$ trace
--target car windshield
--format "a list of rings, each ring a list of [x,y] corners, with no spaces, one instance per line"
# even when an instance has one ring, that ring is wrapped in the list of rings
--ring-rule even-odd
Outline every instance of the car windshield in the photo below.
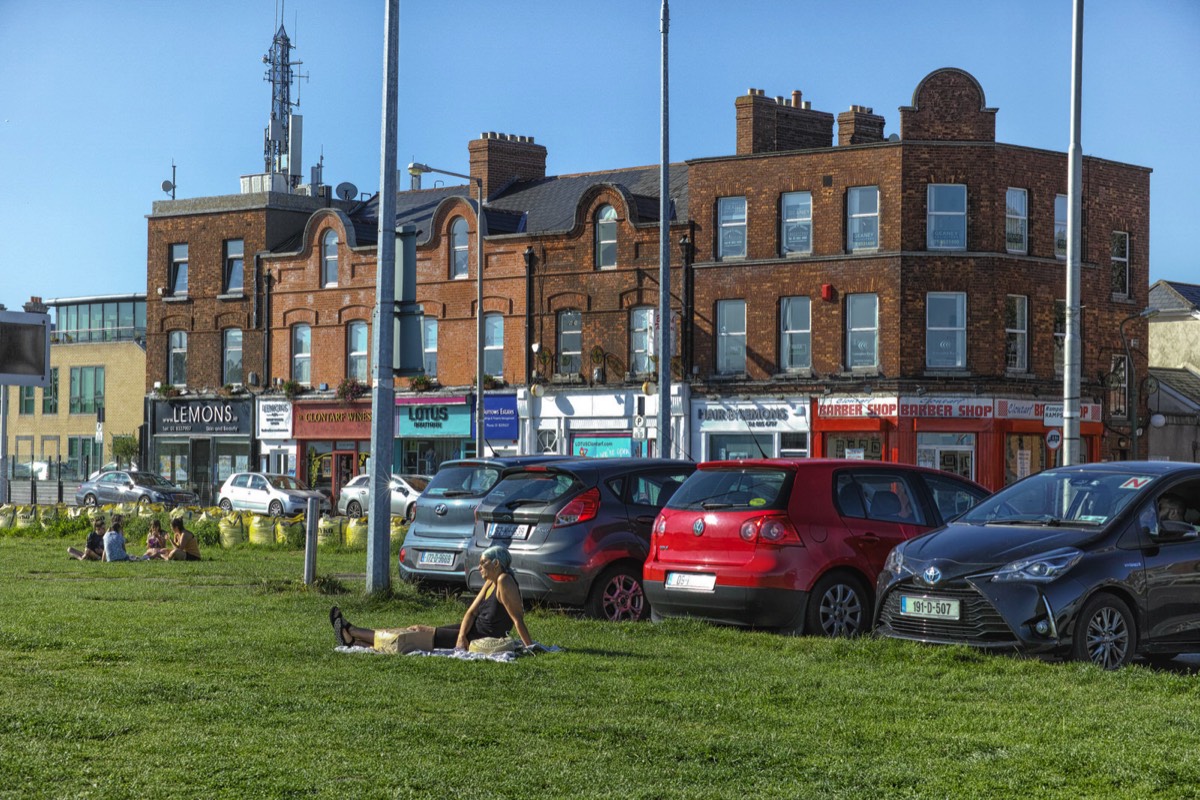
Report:
[[[793,474],[787,470],[754,467],[734,469],[701,469],[691,474],[665,506],[671,509],[728,509],[778,510],[786,508]]]
[[[432,479],[424,491],[424,496],[452,498],[457,497],[482,497],[496,484],[500,474],[499,468],[485,465],[454,465],[443,467]]]
[[[175,488],[173,484],[165,479],[154,473],[133,473],[132,477],[136,484],[147,486],[158,486]]]
[[[959,518],[961,522],[980,524],[1009,524],[1105,526],[1116,517],[1155,481],[1155,476],[1132,471],[1086,470],[1045,471],[1021,481],[988,498]]]
[[[563,473],[540,471],[511,473],[498,483],[488,494],[484,501],[485,505],[512,509],[523,506],[542,505],[550,505],[570,491],[578,483],[573,476]]]
[[[285,491],[306,491],[307,487],[299,481],[289,476],[281,475],[267,475],[267,479],[274,488]]]

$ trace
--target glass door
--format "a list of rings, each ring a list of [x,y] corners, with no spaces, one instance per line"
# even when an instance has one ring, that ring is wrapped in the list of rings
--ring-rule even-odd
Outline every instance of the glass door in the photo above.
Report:
[[[202,438],[191,439],[191,462],[189,478],[191,490],[197,493],[202,504],[209,506],[213,505],[214,497],[212,482],[211,440]]]
[[[357,474],[356,465],[357,460],[355,451],[333,451],[333,480],[331,501],[335,506],[342,487],[346,484]]]
[[[939,433],[918,433],[917,465],[939,469],[974,481],[974,460],[975,434]]]

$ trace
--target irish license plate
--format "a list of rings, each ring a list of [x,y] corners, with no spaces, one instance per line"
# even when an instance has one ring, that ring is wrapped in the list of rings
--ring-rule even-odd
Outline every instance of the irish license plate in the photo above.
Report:
[[[525,524],[499,523],[489,523],[487,529],[487,534],[488,538],[499,539],[524,539],[528,537],[529,529],[529,525]]]
[[[958,620],[960,616],[960,600],[930,597],[917,597],[901,595],[900,600],[900,614],[907,616],[937,619]]]
[[[453,566],[454,560],[454,553],[450,552],[428,551],[422,551],[419,556],[418,560],[418,564],[422,566],[433,566],[446,567]]]
[[[712,574],[675,572],[668,572],[666,576],[665,587],[673,589],[710,592],[714,589],[716,576]]]

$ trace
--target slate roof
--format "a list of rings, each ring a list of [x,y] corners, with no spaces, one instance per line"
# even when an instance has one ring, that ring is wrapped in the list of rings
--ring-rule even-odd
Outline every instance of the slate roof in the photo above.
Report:
[[[1159,280],[1151,287],[1150,296],[1150,306],[1157,308],[1161,311],[1192,311],[1200,307],[1200,285],[1178,282]]]
[[[1170,368],[1150,367],[1149,372],[1164,386],[1168,386],[1174,391],[1182,395],[1196,405],[1200,405],[1200,375],[1188,369],[1182,368]]]

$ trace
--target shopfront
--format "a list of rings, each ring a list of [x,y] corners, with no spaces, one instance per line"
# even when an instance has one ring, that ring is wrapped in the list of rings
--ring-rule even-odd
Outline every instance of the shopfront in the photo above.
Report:
[[[197,494],[203,504],[212,505],[224,479],[235,472],[249,470],[254,456],[254,403],[250,400],[212,399],[155,399],[150,402],[151,421],[150,468],[167,479]]]
[[[438,396],[416,395],[396,397],[396,412],[395,439],[393,453],[393,469],[399,472],[433,475],[443,461],[474,455],[473,416],[469,396]]]
[[[258,397],[256,419],[256,436],[259,441],[260,454],[259,459],[259,470],[263,472],[298,477],[296,444],[293,435],[293,403],[285,397],[279,396]]]
[[[335,401],[296,402],[292,411],[297,477],[311,488],[327,493],[335,505],[342,486],[365,469],[370,453],[372,411],[368,400],[350,403]]]
[[[806,396],[787,399],[695,399],[692,403],[692,434],[691,455],[696,461],[775,457],[807,457],[809,453],[809,400]]]

